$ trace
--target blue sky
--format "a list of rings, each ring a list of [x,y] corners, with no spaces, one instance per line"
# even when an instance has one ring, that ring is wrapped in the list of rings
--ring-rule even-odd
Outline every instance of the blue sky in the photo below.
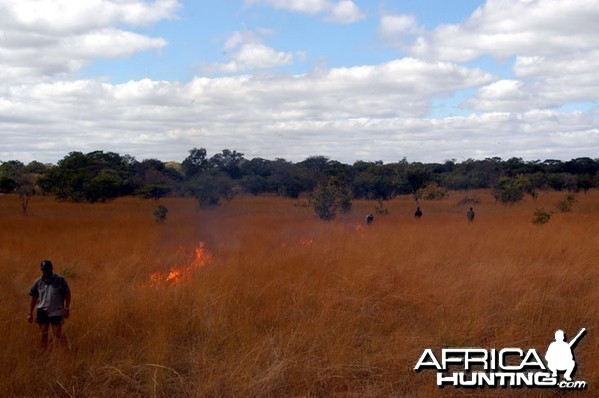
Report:
[[[211,154],[226,148],[244,153],[247,158],[302,160],[314,154],[349,163],[359,160],[397,161],[403,158],[426,162],[489,157],[566,160],[582,156],[599,157],[598,107],[599,77],[595,72],[599,66],[599,0],[523,0],[455,1],[261,0],[193,1],[171,0],[0,0],[0,160],[56,162],[70,152],[101,150],[133,155],[138,159],[184,160],[190,148],[205,147]]]

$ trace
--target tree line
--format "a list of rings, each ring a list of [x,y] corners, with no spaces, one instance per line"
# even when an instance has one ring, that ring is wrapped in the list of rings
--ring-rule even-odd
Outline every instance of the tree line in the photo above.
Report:
[[[18,193],[24,200],[36,194],[55,195],[58,199],[71,201],[102,202],[121,196],[132,195],[156,199],[166,196],[194,196],[201,205],[215,205],[240,193],[255,195],[270,194],[296,198],[302,193],[319,194],[324,190],[332,190],[342,203],[352,199],[373,199],[386,200],[402,194],[414,194],[430,199],[443,197],[447,190],[462,190],[490,188],[497,199],[504,202],[516,201],[528,193],[534,197],[539,190],[565,190],[571,192],[586,191],[599,185],[599,159],[584,157],[567,161],[553,160],[524,161],[520,158],[503,159],[496,157],[479,160],[469,159],[464,161],[448,160],[441,163],[408,162],[405,158],[396,162],[362,161],[347,164],[321,156],[312,156],[296,163],[281,159],[269,160],[261,158],[246,159],[242,153],[227,148],[209,157],[205,148],[193,148],[182,162],[166,162],[156,159],[137,160],[133,157],[112,152],[94,151],[89,153],[71,152],[55,164],[46,164],[36,161],[25,164],[16,160],[0,162],[0,193]]]

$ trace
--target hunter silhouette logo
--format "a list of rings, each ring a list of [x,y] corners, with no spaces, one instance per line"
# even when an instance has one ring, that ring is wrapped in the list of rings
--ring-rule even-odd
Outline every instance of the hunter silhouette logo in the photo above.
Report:
[[[558,329],[554,334],[555,340],[549,344],[544,359],[533,348],[526,350],[519,348],[486,349],[482,348],[444,348],[437,357],[431,348],[425,349],[419,359],[414,369],[418,372],[427,369],[435,369],[437,385],[441,388],[446,386],[476,388],[516,387],[536,388],[585,389],[587,385],[586,381],[571,379],[576,367],[573,350],[587,330],[583,327],[571,341],[567,343],[564,331]],[[564,373],[564,380],[560,380],[560,372]]]
[[[569,343],[565,342],[565,333],[561,330],[557,330],[555,333],[555,341],[549,345],[545,358],[547,362],[547,366],[552,372],[553,377],[558,377],[558,371],[566,371],[564,376],[567,381],[572,381],[571,377],[576,365],[572,351],[572,349],[580,338],[587,331],[583,327],[578,334]]]

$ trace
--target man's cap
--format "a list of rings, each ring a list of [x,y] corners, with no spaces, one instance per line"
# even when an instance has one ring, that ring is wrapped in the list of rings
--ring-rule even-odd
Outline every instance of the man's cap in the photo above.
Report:
[[[41,270],[52,269],[53,267],[52,262],[49,260],[43,260],[40,265]]]

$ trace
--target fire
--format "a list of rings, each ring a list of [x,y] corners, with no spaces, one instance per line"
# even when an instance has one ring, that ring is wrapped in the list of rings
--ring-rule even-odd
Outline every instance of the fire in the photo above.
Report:
[[[150,286],[168,286],[176,283],[188,275],[195,270],[209,264],[212,260],[212,256],[207,251],[203,242],[200,242],[194,251],[194,258],[190,263],[184,266],[176,267],[171,268],[168,274],[158,272],[150,274]]]

